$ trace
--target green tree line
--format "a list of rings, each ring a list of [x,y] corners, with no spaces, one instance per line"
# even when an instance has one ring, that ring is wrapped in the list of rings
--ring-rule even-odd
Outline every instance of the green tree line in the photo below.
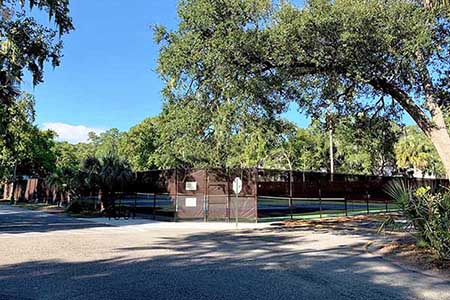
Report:
[[[89,142],[73,145],[54,141],[55,133],[38,129],[34,124],[34,98],[19,91],[25,72],[30,72],[35,85],[43,82],[44,64],[59,65],[63,45],[60,38],[74,29],[69,13],[69,1],[27,1],[9,0],[0,2],[2,17],[0,24],[0,154],[0,176],[5,180],[20,175],[48,176],[52,174],[68,174],[92,158],[116,157],[127,163],[135,171],[157,168],[184,167],[258,167],[325,171],[330,169],[330,132],[333,138],[333,152],[335,171],[343,173],[381,174],[388,172],[400,173],[408,169],[448,176],[450,169],[450,137],[448,131],[450,50],[448,1],[309,0],[299,7],[287,1],[249,0],[181,0],[178,7],[179,25],[172,32],[161,26],[155,27],[155,40],[160,46],[158,71],[165,84],[163,110],[159,116],[147,119],[126,132],[113,129],[101,134],[90,134]],[[297,103],[300,109],[314,120],[308,128],[299,128],[281,117],[291,103]],[[32,15],[35,8],[48,14],[53,26],[40,24]],[[418,126],[401,126],[401,118],[406,111]]]
[[[148,118],[124,132],[114,128],[99,134],[90,133],[88,142],[75,144],[55,141],[55,132],[39,130],[34,124],[33,96],[24,94],[18,98],[15,107],[15,121],[10,130],[17,146],[13,149],[0,142],[0,169],[3,180],[11,179],[14,174],[31,176],[50,177],[60,180],[86,168],[86,161],[94,159],[116,158],[126,164],[134,172],[155,169],[182,167],[202,168],[215,167],[230,167],[292,169],[312,171],[330,171],[330,150],[329,129],[326,121],[319,119],[314,121],[306,128],[301,128],[280,117],[260,115],[250,110],[218,107],[216,111],[204,113],[202,107],[167,103],[160,115]],[[446,173],[432,144],[416,126],[400,127],[387,118],[369,118],[363,114],[336,120],[332,133],[335,171],[339,173],[380,175],[403,174],[409,169],[440,176]]]

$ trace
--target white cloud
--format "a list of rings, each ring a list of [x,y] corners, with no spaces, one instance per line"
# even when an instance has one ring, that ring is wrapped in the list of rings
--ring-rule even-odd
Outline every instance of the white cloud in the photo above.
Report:
[[[88,142],[88,132],[94,132],[98,134],[106,131],[100,128],[95,128],[89,127],[82,125],[73,125],[57,122],[48,122],[43,124],[43,129],[46,130],[50,129],[54,131],[58,134],[57,141],[66,141],[74,144],[82,142]]]

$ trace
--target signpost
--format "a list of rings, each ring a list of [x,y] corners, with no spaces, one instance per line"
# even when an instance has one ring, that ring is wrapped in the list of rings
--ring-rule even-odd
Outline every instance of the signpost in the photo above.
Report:
[[[233,182],[232,188],[235,193],[236,198],[235,199],[235,213],[236,223],[236,227],[238,227],[238,196],[242,189],[242,180],[238,177],[236,177]]]

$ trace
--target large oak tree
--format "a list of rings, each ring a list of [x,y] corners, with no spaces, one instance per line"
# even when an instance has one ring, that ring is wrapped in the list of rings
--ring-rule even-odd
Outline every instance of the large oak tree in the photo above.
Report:
[[[447,175],[450,175],[450,137],[444,118],[450,102],[450,83],[448,79],[450,72],[450,57],[449,52],[450,32],[449,11],[445,1],[379,0],[309,0],[301,8],[284,1],[275,4],[269,0],[181,0],[179,7],[180,24],[175,31],[168,31],[161,27],[156,28],[157,39],[161,44],[159,71],[167,83],[164,93],[168,101],[176,102],[189,96],[193,99],[207,99],[211,101],[231,101],[246,99],[269,111],[280,112],[287,108],[287,104],[293,101],[297,102],[302,110],[313,116],[319,117],[331,112],[338,115],[352,115],[362,112],[368,116],[388,115],[394,120],[399,121],[402,114],[406,111],[434,145],[445,167]]]

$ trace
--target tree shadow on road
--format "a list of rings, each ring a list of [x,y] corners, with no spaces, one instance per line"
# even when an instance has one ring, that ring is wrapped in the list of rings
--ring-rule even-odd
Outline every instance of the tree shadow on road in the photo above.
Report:
[[[37,299],[306,299],[422,299],[443,299],[450,297],[449,290],[450,282],[442,279],[408,271],[384,261],[380,258],[367,255],[361,242],[316,246],[324,237],[307,235],[304,230],[298,230],[295,234],[269,229],[262,231],[250,231],[210,233],[200,233],[173,238],[161,238],[146,245],[133,246],[104,250],[113,258],[101,260],[74,262],[56,260],[34,261],[0,267],[0,295]]]
[[[38,233],[58,231],[76,230],[83,229],[103,227],[111,227],[108,225],[100,224],[88,221],[89,220],[82,220],[60,215],[54,215],[31,211],[23,210],[3,210],[0,216],[0,234],[4,233],[9,234],[34,233]]]

